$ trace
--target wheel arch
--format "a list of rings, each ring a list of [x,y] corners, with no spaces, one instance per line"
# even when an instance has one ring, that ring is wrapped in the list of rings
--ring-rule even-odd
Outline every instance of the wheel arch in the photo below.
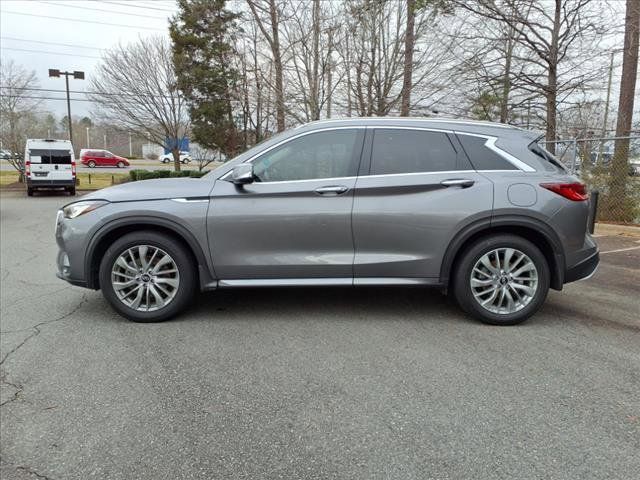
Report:
[[[136,216],[112,221],[103,226],[94,234],[89,243],[86,251],[84,268],[88,288],[100,289],[99,274],[100,262],[104,253],[112,242],[123,235],[137,231],[150,230],[171,236],[182,243],[194,260],[199,282],[202,289],[206,284],[211,284],[214,280],[209,269],[205,254],[196,238],[184,227],[170,220],[164,218],[154,217]]]
[[[564,283],[565,260],[563,247],[556,233],[547,225],[543,222],[534,218],[520,217],[505,215],[477,221],[469,225],[457,234],[450,243],[444,255],[440,273],[440,284],[449,286],[454,273],[456,263],[467,247],[482,237],[495,234],[506,233],[518,235],[534,243],[544,255],[548,263],[551,275],[550,287],[556,290],[561,290]]]

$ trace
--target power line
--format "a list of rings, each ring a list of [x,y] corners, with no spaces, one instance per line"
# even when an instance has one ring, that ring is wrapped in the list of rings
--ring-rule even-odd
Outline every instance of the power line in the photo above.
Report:
[[[107,96],[121,97],[146,98],[175,98],[170,95],[155,95],[145,94],[123,93],[100,92],[90,91],[69,90],[70,93],[86,95]],[[23,91],[45,92],[56,93],[64,93],[67,91],[63,89],[51,89],[31,87],[13,87],[13,88],[0,85],[0,90],[2,89],[16,91],[16,90]]]
[[[102,51],[106,49],[95,47],[83,46],[75,44],[58,43],[54,42],[49,42],[34,40],[11,37],[2,36],[0,39],[32,43],[61,46],[74,48],[89,49]]]
[[[174,10],[169,9],[147,6],[142,6],[129,4],[121,2],[113,1],[104,1],[100,3],[118,5],[127,7],[143,9],[148,10],[152,10],[168,12],[174,13],[176,11]]]
[[[2,50],[8,50],[25,52],[34,53],[40,53],[52,55],[79,57],[96,59],[100,59],[103,57],[78,54],[66,53],[56,52],[41,50],[25,49],[9,47],[2,47]]]
[[[75,22],[96,24],[112,26],[131,28],[148,30],[157,31],[165,31],[165,29],[161,29],[157,28],[129,25],[96,21],[80,19],[76,19],[38,14],[34,14],[4,10],[3,13],[13,14],[25,16],[45,18]]]
[[[167,17],[162,17],[146,15],[135,13],[131,13],[105,9],[88,7],[80,6],[76,5],[64,4],[54,2],[46,1],[41,1],[37,3],[49,5],[58,6],[69,8],[73,8],[92,11],[97,11],[110,13],[115,14],[148,18],[161,20],[165,20]]]

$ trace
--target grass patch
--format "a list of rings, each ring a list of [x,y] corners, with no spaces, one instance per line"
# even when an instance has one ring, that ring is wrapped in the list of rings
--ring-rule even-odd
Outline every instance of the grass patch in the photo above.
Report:
[[[96,190],[108,187],[114,184],[119,183],[129,178],[127,174],[95,173],[88,173],[82,172],[77,174],[78,181],[77,185],[77,189],[82,190]],[[18,181],[18,173],[14,171],[0,171],[0,186],[5,186],[14,183]]]
[[[7,185],[18,181],[18,173],[15,171],[0,171],[0,186],[5,186]]]

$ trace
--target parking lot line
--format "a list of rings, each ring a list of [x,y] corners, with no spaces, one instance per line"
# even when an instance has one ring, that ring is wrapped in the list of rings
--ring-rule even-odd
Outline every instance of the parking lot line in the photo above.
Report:
[[[599,253],[602,254],[615,253],[619,252],[635,250],[640,249],[640,246],[635,246],[637,247],[630,247],[612,250],[601,252]]]

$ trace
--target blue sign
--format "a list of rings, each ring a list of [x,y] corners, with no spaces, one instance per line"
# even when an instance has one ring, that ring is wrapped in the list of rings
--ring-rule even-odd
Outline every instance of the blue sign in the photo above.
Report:
[[[165,137],[164,153],[167,154],[171,153],[175,146],[178,146],[179,151],[183,151],[188,152],[190,148],[189,145],[189,138],[185,136],[180,139]]]

